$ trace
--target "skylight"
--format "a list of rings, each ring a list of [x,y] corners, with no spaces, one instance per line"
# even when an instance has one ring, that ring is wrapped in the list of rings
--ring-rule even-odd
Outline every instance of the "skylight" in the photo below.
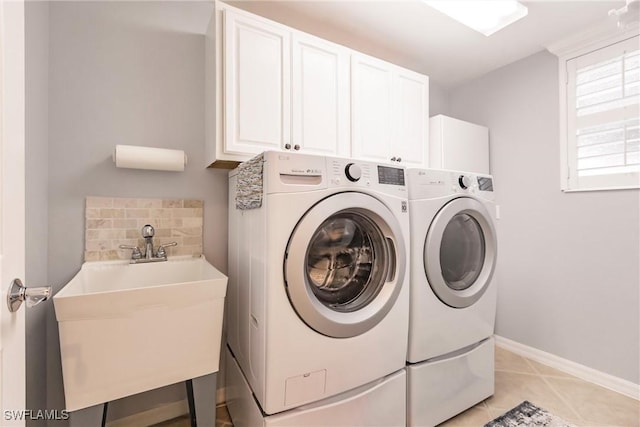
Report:
[[[528,12],[527,7],[514,0],[423,0],[430,6],[469,27],[487,36],[488,36],[500,30],[510,24],[526,16]]]

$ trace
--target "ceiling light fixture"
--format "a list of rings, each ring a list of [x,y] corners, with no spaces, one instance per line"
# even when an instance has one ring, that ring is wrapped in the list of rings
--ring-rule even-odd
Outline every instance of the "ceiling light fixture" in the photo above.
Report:
[[[619,28],[629,28],[633,26],[637,26],[640,20],[640,0],[626,0],[626,5],[618,9],[613,9],[608,12],[609,16],[617,18],[617,24]]]
[[[492,34],[512,23],[526,16],[529,9],[515,0],[424,0],[425,3],[443,13],[465,25],[487,36]]]

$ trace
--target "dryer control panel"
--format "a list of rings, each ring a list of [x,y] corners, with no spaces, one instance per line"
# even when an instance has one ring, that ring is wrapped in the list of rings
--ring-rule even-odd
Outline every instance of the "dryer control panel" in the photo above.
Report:
[[[482,195],[483,197],[491,199],[493,191],[493,178],[490,176],[481,176],[473,173],[461,172],[450,172],[450,177],[449,181],[452,183],[451,190],[455,193],[461,192]]]
[[[457,171],[432,169],[410,169],[408,172],[409,193],[412,200],[445,197],[451,195],[461,194],[474,195],[489,200],[494,200],[494,196],[493,177],[489,175],[482,175],[474,173]]]
[[[469,189],[473,191],[477,188],[478,191],[484,191],[493,192],[493,177],[471,175],[467,174],[460,174],[457,178],[457,182],[460,189],[465,190]]]

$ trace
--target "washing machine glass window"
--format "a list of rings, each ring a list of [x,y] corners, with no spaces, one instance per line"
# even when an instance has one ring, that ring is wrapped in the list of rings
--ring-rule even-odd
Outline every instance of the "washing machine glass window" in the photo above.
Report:
[[[375,327],[386,315],[394,305],[404,282],[406,259],[405,246],[399,222],[392,212],[381,202],[374,197],[355,192],[345,192],[330,196],[313,206],[299,221],[290,238],[285,256],[284,270],[286,290],[293,309],[304,323],[317,332],[330,337],[345,338],[360,335]]]
[[[329,218],[321,224],[314,234],[308,247],[306,273],[311,289],[320,302],[335,311],[349,312],[357,310],[368,304],[378,293],[384,280],[389,264],[384,261],[386,243],[380,229],[367,217],[356,212],[345,211]]]
[[[468,307],[480,299],[489,285],[494,272],[497,253],[497,244],[495,230],[490,214],[482,203],[471,197],[461,197],[452,200],[443,206],[433,219],[426,236],[424,250],[424,268],[428,283],[435,295],[444,303],[454,308],[463,308]]]
[[[484,236],[480,224],[470,214],[462,213],[454,216],[445,227],[440,248],[440,262],[443,277],[448,286],[455,290],[465,290],[474,284],[481,272],[485,256],[485,247]]]

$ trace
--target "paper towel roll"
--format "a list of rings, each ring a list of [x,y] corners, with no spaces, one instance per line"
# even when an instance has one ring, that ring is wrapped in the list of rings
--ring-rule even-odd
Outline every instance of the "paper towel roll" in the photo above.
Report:
[[[113,159],[117,167],[125,168],[170,171],[183,171],[187,162],[187,158],[183,150],[179,150],[165,149],[149,147],[122,145],[116,145],[114,152]]]

